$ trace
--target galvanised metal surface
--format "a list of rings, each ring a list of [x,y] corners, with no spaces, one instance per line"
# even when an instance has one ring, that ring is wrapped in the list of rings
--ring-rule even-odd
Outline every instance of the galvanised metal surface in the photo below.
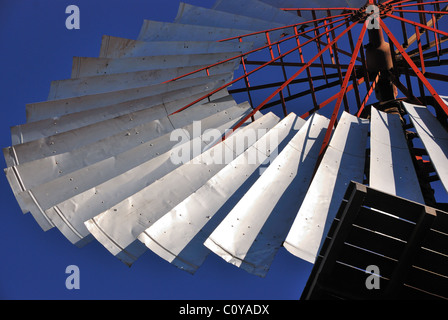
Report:
[[[146,70],[169,69],[178,67],[182,67],[204,65],[209,65],[240,55],[242,51],[234,51],[236,52],[203,54],[179,55],[161,55],[141,57],[121,58],[116,59],[112,58],[77,57],[73,58],[72,72],[71,79],[110,74],[133,72]]]
[[[15,145],[46,137],[110,119],[129,113],[153,107],[158,105],[163,106],[167,109],[168,114],[171,113],[172,105],[177,103],[177,105],[191,102],[193,98],[210,91],[225,83],[225,80],[219,80],[213,82],[165,92],[158,94],[101,107],[67,114],[59,117],[40,120],[13,127],[11,128],[12,144]],[[208,101],[208,99],[204,99],[202,102]]]
[[[156,117],[138,125],[105,137],[105,138],[88,143],[78,148],[70,149],[68,151],[34,160],[12,167],[6,168],[6,174],[12,185],[15,194],[34,187],[79,169],[83,167],[137,146],[145,143],[155,138],[171,132],[174,129],[184,127],[190,124],[187,120],[191,121],[205,119],[210,116],[218,119],[215,124],[219,124],[219,113],[235,106],[231,111],[222,113],[221,118],[228,119],[236,115],[237,118],[246,112],[247,106],[236,107],[236,102],[228,96],[212,102],[196,106],[182,116],[177,115],[167,116],[163,109]],[[200,107],[207,107],[207,112],[201,111]],[[156,127],[157,131],[149,130]],[[52,167],[52,163],[58,164]],[[190,133],[191,129],[187,132]]]
[[[252,48],[253,44],[249,42],[238,43],[234,42],[198,41],[150,41],[152,42],[141,41],[109,36],[103,36],[101,46],[99,57],[102,58],[117,58],[138,57],[156,55],[191,54],[218,53],[239,51],[246,52]]]
[[[39,139],[9,147],[4,149],[4,155],[7,166],[18,165],[38,159],[57,155],[81,147],[127,130],[129,130],[145,123],[162,118],[170,114],[163,103],[152,107],[127,114],[88,125],[80,127],[76,129]],[[176,108],[176,102],[172,102],[171,108]],[[222,92],[222,96],[227,95],[227,92]],[[39,153],[33,152],[37,148]],[[221,97],[216,94],[216,98]]]
[[[448,134],[437,119],[425,106],[421,106],[409,103],[403,102],[403,105],[408,113],[411,120],[415,128],[427,151],[438,176],[445,189],[448,193]]]
[[[217,41],[228,38],[240,36],[254,32],[251,30],[247,30],[237,29],[232,26],[226,28],[222,28],[206,26],[201,26],[189,24],[162,22],[150,20],[144,20],[140,33],[136,39],[140,41],[152,42],[157,41],[161,42],[178,41]],[[252,42],[255,47],[263,45],[266,41],[264,34],[260,35],[255,35],[245,38],[245,42]],[[237,38],[235,41],[238,42]]]
[[[102,93],[133,88],[160,83],[191,72],[207,67],[209,65],[199,65],[195,66],[181,67],[132,72],[93,76],[81,78],[52,81],[48,100],[60,99],[92,94]],[[238,66],[240,62],[238,60],[231,61],[221,64],[209,69],[209,74],[214,75],[234,71]],[[194,73],[188,76],[188,78],[202,77],[207,75],[207,70]]]
[[[247,192],[250,187],[259,177],[264,167],[269,165],[304,124],[305,120],[298,118],[295,114],[291,113],[264,135],[244,152],[228,164],[196,191],[163,216],[150,227],[140,234],[138,238],[150,249],[166,260],[180,268],[193,274],[204,261],[210,252],[203,243],[220,222],[232,209],[240,198]],[[254,162],[253,156],[257,156]]]
[[[287,24],[266,21],[262,19],[253,18],[233,13],[226,12],[195,6],[185,3],[180,3],[177,16],[174,21],[176,23],[200,25],[205,26],[227,28],[231,27],[236,28],[256,31],[284,27]]]
[[[197,85],[220,80],[228,81],[233,78],[233,72],[207,77],[201,77],[189,79],[181,79],[177,81],[123,90],[116,91],[100,94],[89,95],[57,100],[53,100],[27,104],[26,107],[27,119],[27,123],[42,120],[56,118],[69,114],[103,107],[154,95],[161,94],[166,92]]]
[[[316,0],[260,0],[263,2],[279,8],[311,8],[324,9],[329,6],[332,7],[347,6],[347,3],[343,0],[339,0],[331,1],[331,3],[327,2],[329,1]],[[306,21],[315,19],[314,18],[311,10],[301,10],[300,13],[301,17]],[[326,10],[316,10],[314,14],[316,18],[321,18],[327,16]],[[337,12],[332,11],[332,14],[336,14],[340,13],[340,10],[336,11]]]
[[[17,194],[18,201],[24,211],[36,211],[36,206],[44,210],[78,193],[95,186],[123,172],[120,165],[124,153],[146,143],[147,148],[153,144],[157,138],[168,135],[176,128],[168,121],[156,120],[157,130],[153,130],[154,122],[140,126],[123,134],[111,136],[104,140],[56,157],[49,157],[30,163],[27,169],[35,170],[39,174],[31,175],[24,175],[17,166],[13,172],[19,172],[22,185],[28,182],[28,192],[21,192]],[[188,117],[190,119],[203,120],[205,128],[212,128],[233,118],[238,119],[248,111],[248,106],[242,107],[234,106],[206,118],[202,118],[205,114]],[[123,167],[129,169],[143,159],[134,154],[135,159],[122,162]],[[188,120],[180,128],[185,127],[185,132],[191,135],[193,130]],[[52,161],[59,165],[50,172],[48,165]],[[175,144],[171,143],[167,144],[172,148]],[[40,171],[41,167],[46,168]],[[146,156],[151,155],[147,152]]]
[[[117,172],[117,175],[103,183],[98,185],[60,203],[46,211],[47,215],[53,222],[70,241],[78,245],[82,245],[93,239],[83,222],[93,218],[109,208],[153,183],[181,165],[180,163],[174,163],[171,158],[173,152],[178,152],[187,150],[193,155],[195,145],[201,145],[206,148],[202,135],[191,139],[181,145],[170,142],[169,135],[165,135],[152,141],[151,152],[147,153],[147,147],[138,147],[120,156],[125,158],[131,162],[127,165],[133,168],[123,173]],[[227,130],[233,125],[235,120],[224,123],[214,127],[221,132]],[[129,160],[131,156],[137,159]],[[126,185],[126,189],[121,187]]]
[[[372,107],[371,112],[370,157],[369,184],[372,188],[417,202],[424,203],[423,197],[404,133],[399,115],[382,112]]]
[[[273,127],[279,122],[279,118],[272,113],[268,113],[241,130],[235,132],[230,139],[219,144],[166,175],[163,179],[157,181],[104,212],[85,222],[87,227],[94,237],[106,247],[109,251],[126,264],[132,264],[141,253],[142,247],[146,248],[137,238],[140,234],[173,208],[184,199],[198,189],[215,174],[225,166],[225,159],[220,157],[220,162],[212,158],[213,154],[224,158],[228,147],[235,157],[245,151],[250,145],[245,145],[245,149],[237,148],[238,144],[231,140],[244,136],[246,130],[264,131]],[[253,144],[254,140],[248,143]],[[160,190],[165,190],[161,194]]]
[[[295,14],[292,14],[258,0],[247,0],[243,1],[235,0],[217,0],[213,6],[212,9],[245,16],[263,20],[269,22],[273,22],[285,25],[290,25],[305,21],[304,19],[299,17]]]
[[[322,240],[325,236],[343,198],[346,189],[350,181],[363,181],[366,142],[369,128],[369,121],[355,117],[344,111],[328,147],[309,188],[306,195],[283,245],[290,252],[300,258],[313,263],[318,253]]]
[[[168,133],[112,156],[108,157],[103,160],[82,168],[42,185],[35,189],[42,195],[43,202],[39,205],[46,208],[44,213],[63,233],[73,243],[83,242],[83,238],[89,234],[83,223],[87,220],[102,212],[107,205],[112,206],[157,180],[176,168],[180,165],[172,161],[171,155],[181,147],[177,141],[172,141]],[[234,117],[225,110],[204,119],[204,129],[214,128],[223,132],[242,116],[235,115],[235,120],[228,120]],[[43,193],[53,189],[55,194],[49,199],[44,199]],[[201,136],[192,138],[185,136],[186,141],[191,141],[187,138],[195,139],[195,143],[201,143]],[[191,128],[191,124],[183,128],[187,133]],[[122,188],[124,182],[128,188]],[[244,110],[248,106],[239,108]],[[191,149],[188,144],[186,148]]]
[[[242,198],[232,209],[225,218],[203,244],[227,261],[251,273],[264,277],[267,273],[277,251],[282,245],[305,195],[309,184],[311,180],[325,132],[329,122],[327,118],[314,113],[295,136],[291,138],[287,145]]]

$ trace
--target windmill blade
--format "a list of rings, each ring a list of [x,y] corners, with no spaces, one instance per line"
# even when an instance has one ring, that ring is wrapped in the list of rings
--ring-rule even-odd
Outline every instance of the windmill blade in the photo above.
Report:
[[[249,42],[227,42],[205,41],[141,41],[122,38],[109,36],[103,36],[99,57],[102,58],[118,58],[141,57],[155,55],[193,54],[218,53],[240,51],[247,52],[252,48],[253,44]]]
[[[245,151],[228,164],[195,192],[181,202],[138,236],[138,239],[150,249],[169,262],[186,271],[193,273],[200,267],[210,252],[203,243],[220,222],[232,209],[238,201],[258,178],[261,170],[275,159],[277,155],[304,124],[304,120],[291,113],[258,140]]]
[[[206,182],[217,172],[224,167],[228,156],[234,157],[243,152],[233,140],[243,137],[248,130],[265,133],[277,123],[280,119],[270,112],[232,135],[230,139],[222,142],[189,161],[182,166],[172,171],[162,179],[155,182],[112,208],[85,222],[86,226],[95,238],[105,246],[109,251],[126,264],[132,264],[144,251],[143,244],[136,239],[142,232],[154,223],[167,212]],[[167,190],[163,195],[158,194],[155,190]],[[250,145],[256,141],[249,141]],[[244,144],[245,149],[250,146]]]
[[[369,121],[361,119],[344,112],[336,129],[319,167],[283,245],[289,251],[298,257],[310,262],[314,263],[322,240],[325,236],[343,198],[346,189],[350,181],[363,181],[363,173],[365,157],[365,151]]]
[[[204,243],[208,248],[229,262],[259,276],[265,276],[276,253],[286,236],[303,199],[310,182],[329,120],[324,117],[314,114],[288,144],[232,210],[207,239]]]
[[[16,126],[11,128],[12,142],[13,145],[21,144],[62,133],[82,127],[128,114],[150,108],[157,109],[164,109],[169,112],[179,105],[193,102],[207,93],[223,85],[226,81],[221,79],[223,75],[219,75],[216,81],[209,82],[202,84],[174,90],[169,90],[159,94],[150,94],[142,98],[133,99],[114,104],[82,111],[67,113],[58,117],[44,119]],[[218,98],[223,95],[228,94],[226,90],[214,95],[214,98]],[[210,99],[203,99],[199,104],[207,102]],[[150,86],[154,89],[154,93],[157,93],[156,87]],[[86,109],[89,105],[82,104]],[[63,103],[57,105],[62,107]],[[230,74],[227,78],[230,79]]]
[[[411,120],[428,153],[438,175],[445,189],[448,193],[448,133],[426,107],[403,102],[404,107],[408,113]]]
[[[171,41],[217,41],[248,34],[254,32],[251,30],[244,30],[231,27],[222,28],[189,24],[163,22],[148,20],[144,20],[137,40],[150,42],[157,41],[162,41],[166,42]],[[245,41],[251,43],[256,47],[263,45],[266,40],[264,35],[258,35],[256,34],[245,38]],[[239,42],[237,38],[232,41]]]
[[[120,58],[116,59],[112,58],[74,57],[73,60],[71,79],[101,75],[122,73],[142,71],[167,69],[203,65],[209,65],[232,58],[241,54],[241,50],[233,52],[197,54],[165,55],[158,55],[142,57]]]
[[[112,207],[121,201],[129,197],[155,182],[183,164],[173,161],[173,154],[181,152],[188,153],[192,155],[197,152],[196,148],[207,148],[206,138],[202,134],[195,137],[186,135],[180,143],[171,139],[171,133],[149,142],[151,153],[147,152],[148,146],[137,147],[115,157],[119,163],[112,166],[103,166],[101,169],[111,173],[112,178],[59,203],[46,211],[45,213],[70,241],[80,246],[93,239],[85,226],[84,222],[95,217],[107,209]],[[224,117],[225,121],[221,124],[204,123],[204,128],[210,127],[223,133],[234,125],[239,119],[229,120]],[[189,132],[179,131],[182,135]]]
[[[417,202],[424,203],[423,197],[411,158],[399,115],[382,112],[374,108],[371,108],[371,132],[370,143],[371,147],[370,168],[369,174],[370,178],[369,184],[372,188]]]
[[[263,2],[269,4],[278,8],[311,8],[324,9],[322,10],[316,10],[314,14],[316,18],[322,18],[327,16],[326,7],[350,7],[351,5],[345,0],[335,0],[330,3],[324,0],[264,0],[260,0]],[[309,10],[301,10],[300,15],[304,20],[309,21],[315,19],[311,11]],[[333,14],[339,14],[341,10],[329,10]],[[359,5],[355,5],[354,8],[359,7],[365,4],[365,1],[362,1],[363,3]]]
[[[243,29],[256,31],[270,29],[285,27],[285,23],[279,23],[256,18],[249,17],[237,14],[195,6],[185,3],[180,3],[180,4],[177,16],[174,21],[176,23],[190,24],[214,27],[228,27],[233,25],[233,28]]]
[[[258,0],[248,0],[243,2],[236,0],[217,0],[212,8],[212,9],[225,12],[242,15],[248,17],[259,19],[266,21],[278,23],[285,25],[290,25],[305,21],[304,19],[275,7]]]
[[[139,87],[145,85],[155,84],[166,81],[193,72],[188,78],[193,78],[207,75],[207,70],[203,70],[199,72],[194,71],[207,67],[209,65],[199,65],[201,66],[178,67],[174,68],[132,72],[88,77],[81,78],[52,81],[48,100],[62,99],[85,95],[102,93]],[[240,61],[230,61],[209,69],[210,74],[217,74],[234,71],[237,67]]]
[[[190,121],[203,121],[205,128],[217,128],[221,123],[225,123],[232,119],[239,119],[249,111],[249,105],[228,107],[223,111],[216,113],[219,103],[210,108],[212,114],[207,118],[203,118],[207,113],[195,110],[183,115],[182,121],[172,121],[180,127],[175,127],[168,117],[164,122],[159,120],[153,121],[128,131],[113,135],[78,149],[58,155],[37,160],[14,168],[7,172],[7,176],[11,179],[15,178],[21,182],[21,186],[25,186],[29,192],[23,193],[18,193],[18,200],[23,210],[27,208],[32,211],[25,200],[31,192],[34,194],[31,208],[33,208],[37,198],[39,200],[38,194],[42,195],[46,202],[55,203],[54,198],[66,197],[70,194],[82,191],[88,185],[98,183],[100,179],[104,179],[108,177],[103,161],[107,160],[114,170],[109,174],[115,174],[119,172],[116,156],[137,147],[144,148],[153,147],[156,139],[163,137],[173,143],[168,143],[166,148],[175,146],[170,136],[173,130],[180,129],[188,136],[195,136],[194,128]],[[40,185],[52,181],[54,192],[48,191],[48,186],[40,189]],[[90,182],[88,181],[96,175],[88,172],[100,169],[100,177]],[[75,173],[82,169],[83,178],[79,178]],[[39,201],[39,207],[46,209],[48,206]],[[63,192],[64,187],[58,185],[65,185],[69,189]],[[73,191],[73,182],[76,181],[76,187]],[[52,163],[57,163],[57,167],[51,166]],[[9,176],[18,172],[19,175]],[[88,168],[93,165],[97,165],[93,168]],[[38,192],[37,188],[43,191]],[[130,160],[127,164],[132,163]]]
[[[27,123],[50,119],[56,120],[65,115],[101,108],[128,101],[131,101],[155,95],[162,95],[170,91],[174,91],[180,89],[186,89],[207,83],[221,80],[228,83],[232,78],[234,73],[227,73],[206,77],[200,77],[189,79],[181,79],[169,82],[146,86],[142,86],[135,88],[114,91],[101,94],[86,95],[82,96],[65,99],[54,100],[32,103],[26,105]]]
[[[8,166],[17,165],[38,159],[60,154],[78,148],[121,132],[129,130],[145,123],[163,118],[169,114],[169,109],[168,111],[163,104],[125,114],[114,118],[80,127],[66,132],[60,133],[47,137],[10,147],[4,150],[5,159]],[[178,104],[177,106],[171,106],[175,109],[182,106]],[[40,153],[32,152],[38,149]],[[156,127],[159,124],[155,123]]]

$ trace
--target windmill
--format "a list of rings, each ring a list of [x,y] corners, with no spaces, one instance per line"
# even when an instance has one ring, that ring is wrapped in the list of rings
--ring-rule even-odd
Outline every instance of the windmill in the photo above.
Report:
[[[443,43],[448,35],[439,25],[447,11],[443,1],[332,1],[333,8],[323,1],[249,1],[221,0],[210,9],[182,3],[174,23],[145,21],[136,40],[103,36],[99,58],[77,57],[73,59],[72,78],[52,82],[48,101],[27,105],[27,123],[12,129],[12,146],[5,149],[6,174],[22,211],[29,211],[44,230],[56,227],[73,243],[81,247],[94,239],[129,266],[148,249],[182,269],[194,273],[211,252],[256,275],[265,276],[277,251],[282,246],[300,258],[314,263],[352,180],[389,194],[440,209],[447,208],[434,197],[430,181],[439,181],[447,187],[446,98],[435,90],[430,81],[447,81],[445,75],[426,70],[445,65]],[[391,30],[390,23],[400,25],[403,44]]]

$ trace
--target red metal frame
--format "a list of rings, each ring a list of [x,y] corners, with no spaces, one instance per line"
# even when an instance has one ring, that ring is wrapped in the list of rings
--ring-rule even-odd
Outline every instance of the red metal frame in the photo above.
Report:
[[[281,8],[286,11],[310,11],[313,16],[312,20],[293,25],[265,30],[220,40],[220,42],[235,40],[242,41],[247,37],[264,34],[266,38],[266,45],[260,47],[206,67],[170,80],[175,81],[184,77],[203,70],[208,70],[220,64],[236,59],[241,59],[243,75],[240,76],[174,112],[180,112],[202,100],[210,97],[217,92],[243,80],[253,111],[232,128],[236,129],[265,106],[278,95],[280,99],[275,102],[281,104],[284,117],[288,114],[286,102],[303,94],[292,94],[290,84],[308,81],[309,85],[309,93],[312,97],[314,108],[300,115],[303,119],[335,100],[337,100],[329,123],[331,128],[336,124],[340,106],[344,102],[345,110],[350,111],[346,93],[354,89],[358,109],[356,113],[360,117],[375,88],[378,77],[372,82],[369,78],[364,51],[362,45],[366,29],[365,23],[354,47],[351,31],[358,22],[360,9],[356,8],[334,7],[332,8]],[[421,72],[403,47],[385,26],[382,18],[380,24],[389,36],[391,48],[393,43],[397,49],[396,54],[399,54],[419,79],[422,94],[424,85],[436,100],[444,112],[448,114],[448,109],[439,97],[426,78],[425,74],[434,79],[445,81],[448,77],[425,71],[427,67],[425,60],[430,57],[437,57],[438,64],[447,63],[439,58],[448,51],[440,46],[448,37],[448,33],[437,28],[437,21],[447,13],[446,7],[441,10],[439,4],[448,2],[448,0],[426,2],[419,0],[407,0],[397,1],[390,0],[377,4],[385,10],[380,15],[385,18],[391,18],[401,22],[406,49],[417,40],[417,53],[421,67]],[[281,66],[284,81],[255,108],[250,93],[253,90],[248,78],[258,71],[268,66]],[[335,83],[329,84],[326,70],[329,66],[337,69],[341,86],[340,92],[319,104],[316,92],[323,89],[321,85],[317,87],[313,82],[324,79],[330,88]],[[395,82],[404,90],[400,90],[407,96],[413,96],[409,70],[394,60]],[[245,56],[262,50],[269,50],[270,61],[249,61]],[[270,32],[289,28],[294,31],[292,36],[286,36],[273,43],[270,38]],[[314,43],[318,53],[306,62],[303,53],[303,47]],[[337,44],[341,37],[348,34],[352,53],[340,49]],[[280,45],[292,39],[296,39],[295,47],[282,53]],[[283,59],[295,51],[299,53],[299,62],[287,62]],[[396,76],[404,70],[409,90],[403,86]],[[415,22],[404,17],[405,13],[420,14],[420,22]],[[340,63],[338,54],[350,55],[350,63],[346,65]],[[367,93],[362,101],[358,85],[365,81]],[[408,39],[406,25],[413,25],[417,34]],[[287,78],[286,67],[301,67],[291,77]],[[316,18],[315,12],[326,10],[329,16],[322,18]],[[321,151],[323,152],[328,144],[331,130],[328,130]],[[420,30],[426,31],[427,44],[423,44],[420,35]],[[311,69],[317,67],[321,69],[319,76],[312,76]],[[307,78],[299,81],[295,80],[305,69]],[[323,55],[328,49],[331,63],[326,63]],[[344,14],[331,15],[331,10],[345,10]],[[257,90],[273,86],[268,84],[254,86]],[[335,31],[346,23],[346,29],[336,35]],[[429,54],[423,53],[434,46],[436,52]],[[425,10],[424,5],[433,5],[435,10]],[[429,41],[428,32],[434,33],[434,41]],[[299,32],[299,28],[308,24],[308,28]],[[429,67],[436,65],[435,61],[430,61]],[[361,66],[355,67],[356,61],[361,62]],[[274,53],[273,47],[277,47],[278,55]],[[375,0],[369,0],[369,4],[376,4]],[[250,71],[249,65],[256,66]],[[343,77],[342,69],[347,69]],[[427,22],[426,14],[431,15]],[[353,84],[347,85],[352,78]],[[413,6],[419,7],[416,9],[408,8]],[[284,92],[286,88],[288,91],[286,96]],[[306,40],[300,41],[300,36]],[[349,21],[356,16],[355,20]],[[398,12],[399,16],[393,14]],[[318,58],[320,62],[315,63]]]
[[[412,60],[405,51],[393,34],[388,28],[381,18],[380,20],[380,24],[383,29],[402,55],[414,72],[422,82],[431,94],[441,109],[448,115],[448,107],[440,97],[432,86]]]
[[[194,101],[180,109],[172,113],[173,114],[180,112],[205,99],[218,92],[243,79],[248,77],[248,76],[278,60],[282,57],[284,57],[288,55],[302,47],[314,41],[318,37],[315,37],[292,49],[265,63],[244,75],[237,78],[214,90],[210,93]],[[211,67],[216,66],[229,61],[233,60],[237,58],[241,58],[250,53],[256,52],[262,49],[269,48],[273,44],[275,44],[283,42],[287,39],[291,39],[297,37],[296,35],[289,37],[283,39],[269,45],[269,44],[264,46],[239,55],[225,60],[211,65],[191,72],[170,80],[165,82],[175,81],[182,78],[187,76],[204,70]],[[341,18],[334,22],[345,20],[342,23],[333,28],[328,31],[329,32],[345,25],[345,21],[348,18]],[[298,34],[301,35],[314,30],[314,28],[302,32]],[[308,63],[306,65],[308,66],[312,63]],[[296,24],[291,27],[297,26]],[[252,116],[256,112],[253,112]],[[269,100],[273,98],[271,97]],[[315,61],[315,59],[312,60]]]
[[[330,43],[316,55],[304,66],[291,77],[282,85],[277,89],[259,105],[255,108],[253,110],[250,114],[246,116],[236,124],[233,128],[235,130],[243,124],[266,104],[281,91],[292,81],[296,78],[313,62],[321,56],[332,44],[336,42],[357,24],[353,23],[347,28],[343,31]],[[223,140],[224,140],[233,133],[230,131],[224,135]],[[302,46],[309,42],[314,40],[314,39],[306,41]],[[365,27],[363,29],[365,32]],[[338,27],[334,27],[334,29]],[[353,65],[354,67],[354,62]],[[342,97],[341,100],[342,102]]]
[[[320,152],[320,158],[321,158],[329,143],[332,132],[332,128],[333,128],[336,121],[343,98],[345,96],[348,83],[350,79],[354,66],[357,57],[365,35],[368,26],[364,23],[361,32],[358,38],[354,52],[350,62],[349,67],[346,74],[334,109],[330,121],[328,128],[326,132]]]

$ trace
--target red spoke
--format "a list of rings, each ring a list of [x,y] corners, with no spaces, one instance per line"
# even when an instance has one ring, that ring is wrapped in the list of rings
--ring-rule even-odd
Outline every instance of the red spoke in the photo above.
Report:
[[[399,5],[395,6],[394,4],[394,7],[408,7],[413,6],[428,5],[444,3],[447,3],[448,1],[448,0],[444,0],[442,1],[438,1],[422,3],[408,4]]]
[[[448,14],[448,12],[444,11],[438,11],[420,10],[400,10],[394,9],[393,12],[411,13],[421,13],[434,14],[438,14],[443,15]]]
[[[379,79],[379,75],[380,77],[379,73],[375,78],[370,87],[363,101],[361,106],[358,111],[357,116],[358,117],[360,117],[370,97],[374,91],[374,90]]]
[[[346,74],[334,109],[330,121],[328,128],[324,137],[322,146],[320,152],[319,158],[321,158],[328,145],[332,133],[332,129],[336,121],[339,110],[344,97],[346,94],[346,90],[354,68],[355,63],[363,41],[367,29],[367,25],[368,24],[364,23],[356,45]]]
[[[448,115],[448,107],[440,97],[435,90],[428,81],[418,68],[413,61],[405,51],[399,42],[381,19],[380,18],[380,23],[383,29],[402,55],[414,72],[418,77],[434,98],[442,110]]]
[[[440,62],[440,51],[439,42],[439,38],[438,34],[434,33],[435,41],[436,50],[438,59]],[[432,20],[433,26],[438,27],[436,18],[434,14],[432,14]]]
[[[424,56],[423,55],[422,45],[420,35],[419,29],[417,26],[415,27],[416,33],[417,41],[419,52],[421,67],[423,75],[425,72]]]
[[[300,116],[302,119],[306,119],[308,117],[316,111],[321,109],[332,102],[338,98],[339,94],[340,93],[337,93],[320,104],[319,103],[318,108],[312,109],[305,113]],[[352,84],[348,86],[346,92],[349,92],[354,89],[354,85]],[[357,80],[357,84],[360,85],[365,81],[364,78],[361,78]]]
[[[448,36],[448,33],[423,24],[419,23],[403,18],[394,15],[388,14],[385,15],[388,17],[390,17],[397,20],[403,21],[407,23],[411,24],[418,27],[426,29],[442,35]]]
[[[348,10],[352,11],[356,11],[360,10],[356,8],[344,7],[330,7],[328,8],[280,8],[281,10],[286,11],[317,11],[330,10],[339,11]]]
[[[317,59],[332,45],[340,39],[344,35],[356,25],[356,23],[353,23],[339,35],[330,43],[316,55],[304,66],[299,70],[291,77],[281,86],[277,89],[267,98],[248,115],[241,120],[234,126],[234,130],[238,128],[243,124],[254,114],[258,111],[289,84]],[[227,132],[223,138],[224,141],[228,136],[232,134],[232,130]],[[356,59],[352,59],[353,60],[352,69],[353,69]],[[365,33],[366,24],[364,24],[363,29]],[[307,42],[314,41],[309,39]],[[346,82],[348,82],[349,76]],[[347,85],[345,82],[345,88]],[[350,72],[351,75],[351,69]],[[342,102],[342,97],[341,100]]]
[[[394,5],[402,3],[406,3],[412,1],[417,1],[415,0],[403,0],[395,2],[393,2],[395,0],[389,0],[381,3],[383,4],[383,5],[391,3],[392,1],[393,3],[391,4]]]
[[[325,21],[329,17],[325,17],[323,18],[319,18],[315,20],[308,21],[302,22],[296,24],[279,27],[274,28],[250,33],[227,38],[219,40],[218,42],[221,42],[235,40],[246,37],[257,35],[264,34],[267,32],[277,31],[286,29],[290,28],[299,27],[303,25],[306,25],[310,23],[319,22]],[[333,16],[331,17],[333,18],[345,17],[351,14],[349,13],[343,13],[345,14],[341,14]],[[309,32],[315,30],[313,29],[315,28],[306,30],[306,32]],[[323,28],[325,26],[319,26],[319,28]],[[336,20],[338,21],[342,20],[340,19],[341,20]]]
[[[214,90],[200,98],[192,102],[176,111],[171,114],[174,114],[180,112],[188,108],[202,100],[205,99],[218,92],[245,78],[259,70],[267,66],[285,56],[314,41],[316,39],[313,38],[294,48],[280,55],[276,58],[272,60],[265,63],[244,75],[237,78],[233,80]],[[248,54],[259,50],[262,48],[267,48],[271,45],[267,45],[265,46],[226,60],[232,60]],[[166,82],[174,81],[188,75],[211,67],[210,66],[203,68],[195,71],[167,81]],[[344,25],[346,18],[342,18],[336,21],[344,20],[345,21],[329,30],[327,31],[330,32]],[[288,38],[284,38],[276,43],[287,40]],[[289,38],[290,39],[298,37],[295,35],[290,37]],[[217,65],[223,63],[222,61],[211,66]],[[253,111],[250,116],[252,116],[256,113]],[[310,30],[301,33],[309,32]],[[312,63],[309,63],[307,67]]]

